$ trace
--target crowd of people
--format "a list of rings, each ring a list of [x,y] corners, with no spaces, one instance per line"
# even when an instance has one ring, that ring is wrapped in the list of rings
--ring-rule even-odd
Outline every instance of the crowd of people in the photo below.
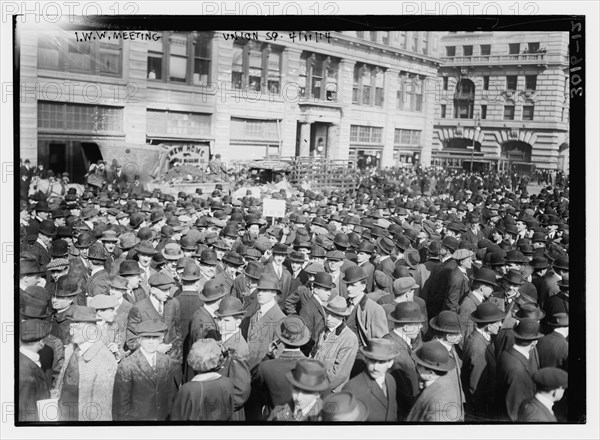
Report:
[[[20,317],[18,416],[19,421],[271,421],[450,422],[553,422],[566,420],[568,402],[569,266],[569,219],[568,180],[529,195],[526,178],[513,182],[508,174],[483,175],[418,169],[391,169],[362,175],[353,191],[296,189],[289,191],[263,187],[261,197],[247,196],[236,199],[218,183],[210,194],[131,191],[129,186],[97,187],[87,182],[81,196],[73,188],[61,194],[38,191],[21,198],[20,217],[19,297]],[[263,218],[261,205],[265,199],[285,200],[284,218]],[[49,420],[44,406],[57,407],[57,420]]]

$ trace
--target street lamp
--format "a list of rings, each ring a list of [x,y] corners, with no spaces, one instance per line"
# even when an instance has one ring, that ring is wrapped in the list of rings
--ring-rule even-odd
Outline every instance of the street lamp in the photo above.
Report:
[[[474,172],[473,171],[474,152],[475,146],[475,142],[477,135],[481,129],[479,123],[479,116],[478,113],[475,119],[475,131],[473,137],[473,141],[471,149],[470,173]]]

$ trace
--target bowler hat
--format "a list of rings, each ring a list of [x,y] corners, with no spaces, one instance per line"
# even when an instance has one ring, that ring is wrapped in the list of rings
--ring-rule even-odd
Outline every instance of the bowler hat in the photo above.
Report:
[[[444,310],[435,317],[430,320],[430,326],[435,330],[446,333],[461,333],[462,331],[459,318],[455,312],[448,310]]]
[[[482,267],[475,271],[472,277],[472,281],[475,281],[487,284],[493,286],[497,286],[496,280],[496,276],[495,272],[490,269]]]
[[[122,276],[138,275],[143,272],[135,260],[125,260],[120,263],[119,270],[118,274]]]
[[[69,297],[75,296],[81,293],[81,290],[77,278],[72,277],[68,276],[64,276],[59,278],[56,284],[56,289],[54,293],[55,296],[64,298]]]
[[[111,308],[115,308],[119,305],[117,299],[110,295],[100,294],[89,298],[88,302],[88,306],[97,310],[102,310]]]
[[[50,333],[51,329],[51,324],[47,321],[39,319],[27,319],[20,323],[20,338],[22,342],[29,343],[42,340]]]
[[[238,267],[243,265],[244,263],[242,256],[238,253],[234,251],[227,251],[222,258],[222,261],[230,265]]]
[[[51,247],[51,255],[53,259],[56,258],[66,257],[69,253],[69,249],[68,244],[65,240],[59,239],[53,241]]]
[[[438,341],[430,341],[423,344],[417,351],[412,354],[412,357],[416,363],[434,371],[441,371],[445,372],[453,370],[456,366],[456,363],[454,359],[450,357],[448,350]]]
[[[487,264],[487,266],[492,267],[492,268],[496,266],[502,266],[506,265],[506,262],[503,257],[501,252],[494,252],[486,254]]]
[[[53,221],[49,220],[43,220],[40,224],[39,229],[39,233],[52,237],[56,235],[57,233],[57,228]]]
[[[438,256],[442,247],[442,243],[440,241],[434,240],[429,245],[428,249],[429,253],[433,256]]]
[[[299,359],[296,364],[295,368],[286,374],[286,377],[293,387],[306,391],[313,392],[321,392],[325,390],[329,387],[329,381],[327,378],[326,369],[321,361],[313,359]]]
[[[320,420],[324,422],[345,422],[356,421],[354,422],[366,421],[369,415],[369,410],[366,404],[349,392],[340,392],[328,395],[323,401],[322,408],[319,414]]]
[[[346,301],[341,295],[337,295],[323,306],[325,310],[337,316],[343,316],[341,317],[349,316],[351,312],[347,305]]]
[[[568,255],[562,255],[564,256],[559,256],[553,263],[553,267],[559,269],[567,271],[569,270],[569,259]]]
[[[158,272],[151,275],[148,280],[148,284],[152,287],[158,288],[162,290],[168,290],[171,286],[175,285],[175,280],[170,276],[162,272]]]
[[[520,285],[524,284],[524,281],[522,275],[520,271],[513,269],[511,269],[502,277],[511,284]]]
[[[38,212],[50,212],[50,209],[46,200],[41,200],[37,202],[34,209]]]
[[[505,262],[510,263],[524,264],[528,263],[528,259],[519,251],[514,249],[509,251],[508,251],[505,257]]]
[[[333,289],[336,285],[333,281],[331,274],[330,274],[326,272],[319,272],[315,274],[315,278],[312,284],[326,289]]]
[[[366,346],[360,348],[360,352],[366,357],[373,360],[382,361],[388,361],[397,357],[400,353],[398,346],[393,341],[381,338],[373,338],[368,340]]]
[[[545,269],[549,267],[548,261],[547,260],[544,256],[540,255],[535,255],[537,256],[534,256],[530,264],[533,269]]]
[[[149,256],[157,254],[158,252],[154,247],[150,241],[141,241],[136,245],[135,250],[136,250],[138,254],[145,255],[149,255]]]
[[[539,331],[540,327],[539,321],[535,319],[522,319],[514,326],[513,330],[515,339],[522,340],[536,340],[541,339],[544,335]]]
[[[183,251],[182,253],[181,248],[178,244],[174,243],[168,243],[161,252],[165,259],[168,260],[177,260],[182,257],[183,257]]]
[[[411,246],[411,242],[406,236],[402,235],[398,235],[394,237],[396,246],[401,250],[404,252],[405,251]]]
[[[547,392],[561,388],[567,388],[568,384],[568,373],[562,369],[554,367],[546,367],[538,370],[532,375],[532,378],[538,391]]]
[[[458,249],[459,243],[457,239],[453,237],[447,236],[442,240],[442,245],[448,249],[452,252],[454,252]]]
[[[218,280],[212,279],[205,283],[202,291],[199,295],[200,299],[207,302],[213,302],[227,295],[225,288]]]
[[[186,235],[186,236],[182,237],[180,241],[180,245],[182,250],[189,251],[195,251],[196,249],[196,240],[193,238]]]
[[[375,246],[371,243],[367,241],[363,240],[363,242],[362,240],[358,246],[357,251],[357,252],[361,252],[369,254],[373,254],[375,250]]]
[[[75,305],[72,313],[70,318],[72,323],[83,323],[87,322],[90,323],[94,323],[102,319],[97,317],[95,308]]]
[[[167,325],[161,320],[155,319],[150,320],[145,320],[140,323],[137,330],[137,336],[139,337],[146,336],[144,337],[157,336],[162,336],[168,329]]]
[[[217,266],[218,262],[217,256],[214,250],[206,249],[201,252],[200,257],[200,264],[212,266]]]
[[[77,240],[75,244],[75,247],[80,248],[89,248],[96,240],[92,234],[88,232],[82,232],[77,238]]]
[[[294,315],[290,315],[280,320],[276,328],[275,326],[275,331],[279,339],[287,345],[296,347],[300,347],[306,344],[310,339],[310,332],[304,320],[300,316]]]
[[[242,303],[239,299],[232,296],[227,296],[220,302],[219,307],[215,312],[216,317],[237,316],[241,317],[246,314],[242,307]]]
[[[569,290],[569,278],[565,276],[563,276],[563,278],[557,282],[558,288],[559,286],[560,291],[564,291],[568,292]]]
[[[504,312],[501,311],[495,303],[485,302],[479,305],[476,310],[472,312],[470,316],[473,321],[479,323],[491,323],[503,320],[506,316]]]
[[[366,279],[367,275],[363,269],[359,266],[351,266],[345,270],[343,280],[347,284],[352,284]]]
[[[200,267],[194,262],[188,262],[184,267],[183,271],[181,275],[181,279],[185,281],[195,281],[201,279]]]
[[[387,316],[388,320],[396,323],[405,324],[411,324],[422,323],[426,321],[426,316],[422,312],[419,305],[417,303],[410,301],[396,304],[394,309]]]
[[[138,212],[134,212],[130,216],[129,224],[132,229],[136,229],[137,228],[143,223],[144,219],[144,215]]]
[[[45,266],[41,266],[37,260],[21,260],[20,263],[20,271],[19,269],[20,276],[33,275],[41,274],[47,271],[46,270]]]

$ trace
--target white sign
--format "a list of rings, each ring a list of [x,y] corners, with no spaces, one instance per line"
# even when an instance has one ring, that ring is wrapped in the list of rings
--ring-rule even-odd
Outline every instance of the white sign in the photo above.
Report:
[[[263,199],[263,216],[266,217],[283,218],[285,215],[286,202],[284,200],[270,199]]]
[[[208,163],[209,155],[209,144],[164,144],[169,148],[168,157],[168,161],[171,162],[175,159],[178,159],[181,164],[184,165],[201,166]]]

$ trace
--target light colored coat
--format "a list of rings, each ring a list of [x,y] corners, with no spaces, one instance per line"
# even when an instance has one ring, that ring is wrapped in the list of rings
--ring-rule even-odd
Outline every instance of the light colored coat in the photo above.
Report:
[[[314,358],[321,361],[326,366],[327,376],[330,382],[330,388],[332,392],[338,392],[349,379],[352,368],[358,349],[358,339],[355,333],[350,330],[345,324],[341,324],[334,332],[330,332],[327,336],[325,331],[319,337]]]
[[[247,342],[249,349],[249,366],[250,370],[260,363],[269,350],[269,346],[276,336],[275,330],[280,322],[285,316],[278,305],[274,304],[258,321],[256,312],[250,319]]]

